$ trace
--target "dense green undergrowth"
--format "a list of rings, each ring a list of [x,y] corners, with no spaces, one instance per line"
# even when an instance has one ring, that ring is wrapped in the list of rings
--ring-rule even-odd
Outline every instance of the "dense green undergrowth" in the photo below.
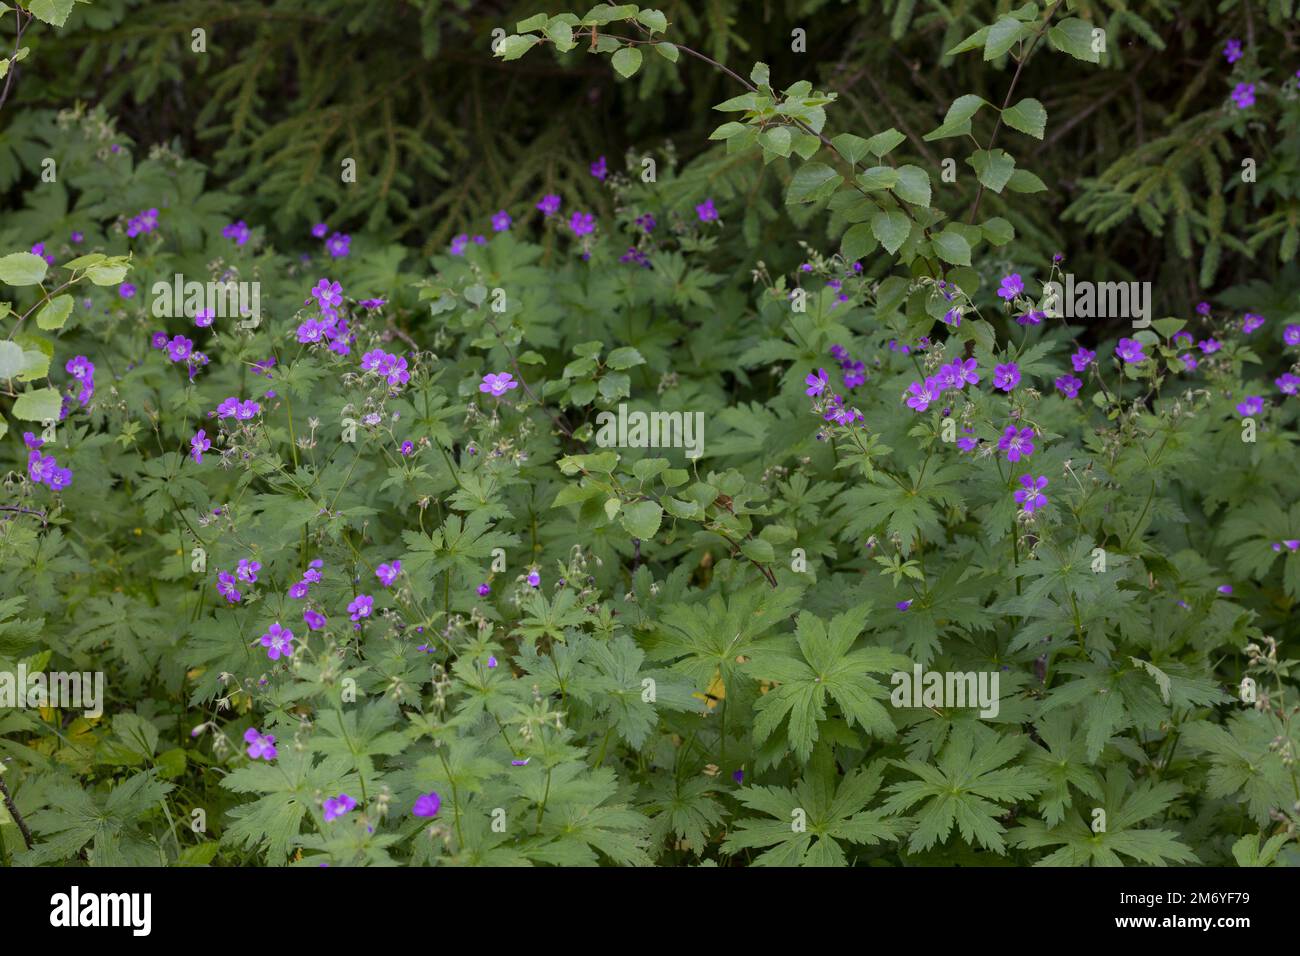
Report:
[[[0,856],[11,865],[769,865],[1267,865],[1296,863],[1300,797],[1291,648],[1300,593],[1299,280],[1285,219],[1257,279],[1224,287],[1155,292],[1147,314],[1086,315],[1071,254],[1033,227],[1044,183],[1028,150],[1050,130],[1039,90],[1009,86],[944,102],[922,140],[893,128],[843,132],[836,94],[756,65],[721,105],[720,147],[682,165],[670,148],[591,158],[592,204],[542,191],[450,233],[431,255],[332,217],[297,232],[247,212],[242,189],[174,148],[132,143],[103,108],[27,109],[9,127],[8,180],[28,184],[0,227],[0,412],[0,784]],[[706,70],[659,11],[607,7],[523,20],[497,49],[504,66],[572,48],[633,81],[650,62]],[[1099,69],[1094,26],[1074,4],[1027,4],[967,25],[948,52],[979,61],[1050,59],[1063,75]],[[1222,136],[1295,136],[1296,77],[1235,89],[1216,120]],[[100,700],[5,699],[5,674],[101,675]],[[780,180],[786,208],[765,208],[722,172],[741,160]],[[1172,199],[1201,245],[1220,235]],[[962,189],[916,145],[943,147]],[[1224,256],[1257,252],[1224,239]]]

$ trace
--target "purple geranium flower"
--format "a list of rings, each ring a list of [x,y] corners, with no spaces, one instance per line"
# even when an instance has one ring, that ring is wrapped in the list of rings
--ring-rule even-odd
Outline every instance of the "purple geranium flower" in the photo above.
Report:
[[[1221,347],[1221,343],[1212,337],[1210,337],[1198,343],[1198,346],[1203,354],[1209,355],[1218,351]]]
[[[1130,363],[1139,363],[1146,360],[1142,343],[1137,340],[1129,338],[1121,338],[1115,349],[1116,354],[1124,361]]]
[[[1243,317],[1242,332],[1247,335],[1251,334],[1265,324],[1265,320],[1263,316],[1253,313],[1245,313]]]
[[[1236,407],[1237,412],[1244,417],[1252,416],[1260,413],[1263,409],[1263,401],[1261,397],[1257,396],[1248,396],[1241,402]]]
[[[562,201],[560,195],[549,194],[545,194],[540,201],[536,204],[536,208],[543,212],[548,217],[557,214],[560,208]]]
[[[1080,346],[1071,357],[1074,371],[1080,373],[1086,370],[1095,359],[1096,353]]]
[[[223,571],[218,573],[217,591],[230,603],[238,603],[241,598],[241,593],[235,588],[236,580],[234,576],[227,572]]]
[[[1300,324],[1290,324],[1285,327],[1283,333],[1283,338],[1286,345],[1293,346],[1300,345]]]
[[[267,657],[273,661],[278,660],[281,656],[290,657],[293,652],[293,636],[292,632],[282,627],[279,622],[275,622],[266,633],[262,635],[260,641],[261,645],[267,648]]]
[[[706,198],[704,202],[695,206],[696,213],[701,222],[713,222],[718,220],[718,213],[711,198]]]
[[[1055,381],[1055,387],[1067,398],[1073,399],[1078,397],[1078,390],[1083,384],[1082,380],[1068,374],[1058,377]]]
[[[809,373],[804,380],[808,387],[806,390],[806,396],[820,396],[827,386],[828,382],[828,377],[824,367],[815,374]]]
[[[942,390],[940,382],[934,377],[927,377],[924,382],[914,382],[909,385],[905,398],[907,406],[918,412],[925,412],[933,402],[937,401]]]
[[[357,806],[356,801],[344,792],[337,797],[327,798],[323,804],[323,814],[325,822],[331,822],[349,812]]]
[[[1021,382],[1021,373],[1016,363],[1008,363],[996,366],[993,381],[995,388],[1009,393]]]
[[[476,593],[481,597],[487,597],[491,592],[491,588],[489,584],[485,583],[481,583],[476,589]]]
[[[535,570],[531,570],[527,576],[526,581],[528,585],[534,588],[538,588],[540,585],[540,576],[539,572]]]
[[[1294,396],[1300,393],[1300,378],[1291,373],[1285,373],[1275,380],[1275,385],[1285,394]]]
[[[594,216],[590,213],[578,212],[574,212],[570,219],[569,225],[575,235],[580,236],[593,233],[595,229],[595,225]]]
[[[257,583],[257,573],[262,567],[261,563],[255,560],[245,558],[239,560],[236,572],[236,576],[239,580],[250,583]]]
[[[1013,425],[1008,426],[998,444],[999,450],[1005,451],[1008,462],[1015,463],[1024,458],[1028,458],[1033,454],[1035,447],[1033,443],[1034,433],[1033,429],[1028,427],[1020,429]]]
[[[1230,38],[1226,43],[1223,52],[1224,57],[1230,65],[1236,62],[1243,56],[1243,49],[1241,41],[1236,38]]]
[[[509,213],[504,210],[500,210],[491,217],[491,224],[494,231],[499,232],[509,230],[512,224],[513,220]]]
[[[316,630],[322,629],[326,623],[326,617],[319,612],[311,609],[305,609],[303,613],[303,618],[309,629]]]
[[[350,252],[350,235],[335,232],[326,242],[326,250],[332,258],[340,258],[348,256]]]
[[[1238,83],[1230,96],[1238,109],[1246,109],[1254,105],[1255,99],[1255,85],[1250,83]]]
[[[590,164],[590,174],[594,177],[603,182],[607,176],[607,164],[605,155],[601,155],[597,160]]]
[[[432,792],[420,795],[415,802],[411,812],[415,817],[428,818],[436,816],[441,806],[441,799],[437,792]]]
[[[206,436],[205,429],[199,429],[190,440],[191,448],[190,455],[196,463],[201,463],[203,453],[211,448],[211,442]]]
[[[247,242],[250,236],[250,231],[245,221],[239,220],[223,228],[222,233],[223,237],[231,239],[238,245],[241,246]]]
[[[350,620],[358,622],[361,618],[370,616],[373,609],[374,600],[371,596],[362,594],[358,596],[346,606],[350,614]]]
[[[128,299],[133,298],[137,291],[136,286],[130,283],[124,282],[118,286],[118,293],[121,298]]]
[[[488,393],[495,397],[500,397],[510,390],[517,388],[519,384],[508,372],[485,374],[479,386],[479,392]]]
[[[1005,300],[1009,300],[1013,299],[1023,291],[1024,285],[1022,277],[1016,272],[1002,278],[997,294]]]
[[[248,744],[247,753],[248,757],[253,760],[262,759],[268,761],[275,759],[277,755],[277,751],[274,745],[276,739],[274,735],[264,735],[254,728],[250,727],[245,731],[244,740]]]
[[[391,586],[401,572],[401,563],[399,559],[389,563],[380,564],[376,569],[375,573],[385,588]]]
[[[1023,507],[1025,511],[1032,512],[1047,505],[1047,498],[1041,493],[1048,483],[1048,479],[1044,476],[1035,477],[1026,474],[1021,476],[1020,481],[1023,488],[1014,492],[1014,500]]]

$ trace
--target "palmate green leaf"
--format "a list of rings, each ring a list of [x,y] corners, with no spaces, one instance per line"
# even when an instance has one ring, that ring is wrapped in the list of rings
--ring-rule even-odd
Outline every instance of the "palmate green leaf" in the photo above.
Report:
[[[747,655],[758,639],[787,617],[800,600],[801,590],[786,585],[773,591],[764,584],[754,584],[727,598],[715,593],[705,605],[697,598],[690,602],[672,605],[664,609],[655,634],[644,646],[650,659],[673,661],[673,669],[683,671],[701,692],[707,688],[719,670],[726,686],[731,686],[738,673],[737,657]]]
[[[1162,813],[1182,790],[1176,783],[1145,781],[1135,785],[1127,767],[1115,766],[1108,771],[1103,792],[1096,806],[1105,812],[1104,830],[1096,832],[1079,812],[1071,812],[1063,823],[1051,827],[1039,821],[1028,820],[1009,834],[1008,840],[1014,846],[1030,849],[1057,846],[1061,848],[1036,862],[1037,866],[1124,866],[1124,856],[1148,866],[1164,866],[1170,863],[1197,863],[1197,857],[1171,830],[1140,828],[1136,825]],[[1090,814],[1090,818],[1100,822],[1100,817]]]
[[[167,858],[155,839],[140,828],[143,817],[158,808],[165,797],[175,787],[157,779],[158,772],[153,769],[137,773],[115,785],[106,795],[63,784],[52,787],[47,806],[29,815],[28,822],[38,840],[31,850],[17,855],[18,863],[35,866],[76,858],[84,850],[91,865],[104,867],[157,866],[165,864]]]
[[[401,753],[408,741],[407,735],[391,729],[397,724],[398,715],[396,703],[390,698],[386,697],[367,703],[359,709],[354,705],[345,710],[327,710],[317,716],[317,725],[320,732],[312,741],[318,752],[328,757],[336,756],[348,760],[348,769],[359,773],[368,780],[374,778],[374,757],[391,756]]]
[[[1072,788],[1091,798],[1101,799],[1103,788],[1087,758],[1085,740],[1075,732],[1073,715],[1067,711],[1045,715],[1034,724],[1038,737],[1045,747],[1034,746],[1027,749],[1026,766],[1045,780],[1045,786],[1039,801],[1039,807],[1049,828],[1058,825],[1065,819],[1066,810],[1072,807],[1074,799]]]
[[[1183,725],[1180,739],[1195,751],[1205,752],[1211,763],[1206,790],[1207,796],[1244,803],[1251,817],[1261,826],[1269,825],[1271,811],[1291,805],[1295,801],[1293,776],[1274,743],[1280,737],[1286,738],[1286,730],[1273,715],[1252,709],[1233,714],[1223,726],[1204,721],[1193,721]],[[1294,739],[1291,745],[1293,752],[1297,745]]]
[[[565,641],[566,629],[581,627],[589,621],[590,616],[584,607],[579,605],[574,591],[567,588],[556,593],[553,600],[548,600],[544,594],[535,592],[527,597],[522,607],[524,614],[517,628],[518,632],[526,638],[535,639],[546,636],[558,641]]]
[[[359,796],[359,779],[348,771],[349,757],[330,757],[318,762],[310,749],[299,749],[287,743],[279,748],[279,754],[274,762],[253,761],[232,771],[221,780],[221,786],[235,793],[260,795],[256,800],[233,807],[229,812],[232,822],[222,835],[221,842],[251,850],[257,848],[263,851],[269,864],[282,865],[295,847],[305,819],[310,815],[319,815],[319,795],[336,796],[343,791]]]
[[[915,775],[920,780],[893,784],[888,788],[893,794],[884,805],[884,812],[893,815],[905,813],[920,804],[908,846],[913,852],[924,851],[947,838],[955,826],[968,844],[976,844],[1000,854],[1005,853],[1004,828],[997,820],[1007,812],[1003,805],[1030,798],[1044,787],[1044,780],[1029,768],[1005,765],[1020,755],[1026,745],[1026,737],[998,733],[978,726],[960,725],[954,730],[935,765],[912,760],[891,761],[898,767]]]
[[[850,726],[856,724],[873,737],[892,737],[896,729],[888,711],[879,701],[889,698],[888,691],[868,674],[895,671],[908,665],[907,659],[885,648],[871,647],[849,650],[867,625],[870,607],[864,604],[833,618],[828,624],[806,611],[798,616],[794,647],[767,645],[756,650],[745,671],[755,677],[777,683],[755,703],[754,739],[761,744],[785,721],[788,744],[800,761],[806,763],[819,736],[818,724],[826,719],[826,699],[828,695]]]
[[[490,530],[492,520],[480,510],[463,519],[457,514],[448,514],[443,526],[426,535],[410,530],[403,531],[402,536],[409,549],[402,557],[403,565],[411,573],[427,571],[431,574],[455,571],[473,573],[479,570],[486,559],[490,558],[494,548],[508,548],[518,544],[520,539],[516,534]]]
[[[652,844],[661,844],[670,837],[687,842],[696,853],[702,851],[710,836],[726,817],[722,803],[713,796],[720,791],[720,783],[704,775],[682,778],[672,775],[653,777],[645,801],[641,806],[650,820],[650,836]]]
[[[880,811],[867,810],[882,781],[883,761],[860,767],[840,777],[829,749],[822,747],[794,789],[771,786],[749,786],[736,793],[742,804],[773,819],[754,817],[739,819],[723,844],[723,852],[732,855],[746,849],[768,848],[753,861],[755,866],[843,866],[848,863],[842,844],[872,845],[899,836],[902,829],[900,822],[885,819]]]

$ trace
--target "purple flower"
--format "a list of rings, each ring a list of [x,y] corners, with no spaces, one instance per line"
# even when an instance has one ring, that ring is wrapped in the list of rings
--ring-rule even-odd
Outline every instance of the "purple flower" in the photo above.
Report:
[[[512,217],[504,210],[500,210],[491,217],[491,224],[494,231],[499,232],[509,230],[513,221]]]
[[[31,432],[24,432],[23,437],[24,445],[30,450],[38,449],[44,445],[43,440],[38,438]]]
[[[293,636],[292,632],[282,627],[279,622],[275,622],[266,633],[262,635],[260,641],[261,645],[267,648],[267,657],[273,661],[278,660],[282,655],[286,657],[291,656],[293,652]]]
[[[376,569],[375,573],[385,588],[391,586],[401,572],[401,563],[399,559],[392,562],[379,565]]]
[[[817,374],[809,373],[804,380],[808,387],[806,390],[806,395],[815,397],[821,395],[828,383],[828,377],[824,368],[818,370]]]
[[[507,372],[485,374],[479,386],[479,392],[488,393],[495,397],[500,397],[510,390],[517,388],[519,383],[513,380],[512,375]]]
[[[548,217],[557,214],[560,208],[562,201],[560,195],[549,194],[545,194],[540,201],[536,204],[536,208],[543,212]]]
[[[605,156],[601,155],[596,161],[590,164],[590,174],[594,177],[603,182],[607,176],[607,165]]]
[[[487,583],[481,583],[476,589],[477,594],[481,597],[487,597],[491,592],[491,586]]]
[[[1034,433],[1032,428],[1019,429],[1014,426],[1008,426],[998,445],[999,449],[1006,452],[1008,462],[1015,463],[1024,458],[1030,457],[1036,448],[1033,443]]]
[[[354,600],[347,605],[347,609],[350,613],[350,620],[355,622],[364,617],[369,617],[372,613],[374,601],[373,597],[363,594],[357,596]]]
[[[1221,347],[1221,343],[1212,337],[1210,337],[1197,344],[1203,354],[1209,355],[1218,351]]]
[[[494,669],[498,666],[498,662],[494,655],[489,655],[487,662],[488,669]]]
[[[706,198],[704,202],[695,206],[697,216],[701,222],[713,222],[718,220],[718,213],[711,198]]]
[[[277,751],[274,745],[276,739],[274,735],[263,735],[254,728],[250,727],[245,731],[244,740],[248,744],[247,753],[248,757],[253,760],[262,759],[268,761],[275,759],[277,755]]]
[[[250,231],[248,226],[243,220],[239,220],[223,228],[222,233],[223,237],[234,240],[237,245],[241,246],[245,244],[250,236]]]
[[[1048,479],[1044,476],[1034,477],[1027,474],[1020,476],[1020,482],[1023,488],[1014,492],[1013,496],[1016,502],[1022,506],[1024,510],[1031,513],[1047,505],[1047,498],[1040,492],[1048,485]]]
[[[1282,393],[1289,395],[1297,395],[1300,391],[1300,378],[1291,373],[1285,373],[1275,380],[1275,384]]]
[[[1086,370],[1095,359],[1096,353],[1080,346],[1075,353],[1071,356],[1074,371],[1080,373]]]
[[[39,451],[34,450],[29,452],[28,461],[28,467],[29,479],[37,484],[47,483],[51,475],[57,467],[56,459],[52,456],[42,456]]]
[[[1142,343],[1137,340],[1129,338],[1121,338],[1115,349],[1116,354],[1124,361],[1130,363],[1139,363],[1146,360]]]
[[[1196,311],[1199,315],[1208,316],[1211,312],[1211,305],[1206,301],[1200,301],[1196,307]]]
[[[212,310],[208,309],[203,309],[198,311],[194,317],[194,322],[197,327],[204,328],[210,327],[213,323],[214,319],[214,314]]]
[[[118,293],[121,298],[128,299],[133,298],[137,291],[136,286],[130,283],[124,282],[118,286]]]
[[[1017,323],[1024,326],[1041,324],[1045,317],[1045,312],[1034,310],[1017,317]]]
[[[204,429],[199,429],[190,440],[191,448],[190,455],[196,463],[201,463],[203,453],[211,448],[211,441],[206,437],[206,433]]]
[[[908,599],[896,603],[896,609],[900,611],[907,611],[912,606],[914,599]]]
[[[1021,373],[1016,363],[1008,363],[996,366],[993,381],[995,388],[1009,393],[1021,382]]]
[[[1293,346],[1300,345],[1300,324],[1291,324],[1284,327],[1283,338],[1286,345]]]
[[[743,769],[737,769],[732,775],[733,780],[738,784],[743,784],[745,775]]]
[[[1243,334],[1249,335],[1264,325],[1265,321],[1264,317],[1254,313],[1244,313],[1242,329]]]
[[[1186,371],[1195,371],[1199,364],[1197,358],[1192,354],[1187,354],[1180,357]]]
[[[1193,336],[1188,332],[1184,331],[1180,331],[1174,335],[1173,340],[1175,347],[1191,347],[1194,341]]]
[[[230,603],[238,603],[241,598],[241,594],[235,587],[236,580],[234,576],[227,572],[222,571],[218,573],[217,591]]]
[[[979,440],[973,436],[973,431],[969,426],[962,429],[964,433],[963,437],[958,438],[956,443],[960,451],[967,453],[972,451],[979,445]]]
[[[304,579],[292,584],[288,590],[288,594],[291,599],[300,600],[304,598],[309,594],[310,588],[310,583]]]
[[[356,801],[344,792],[337,797],[326,799],[323,804],[323,814],[325,822],[331,822],[349,812],[357,806]]]
[[[578,236],[587,235],[595,231],[594,216],[590,213],[578,212],[574,212],[570,219],[569,225],[573,232]]]
[[[441,799],[437,792],[431,792],[419,796],[415,802],[411,812],[415,817],[428,818],[436,816],[441,806]]]
[[[386,304],[387,300],[383,298],[367,298],[358,302],[359,306],[369,311],[377,310]]]
[[[409,457],[414,451],[414,444],[410,440],[406,440],[401,443],[400,450],[400,454],[405,457]]]
[[[1255,99],[1255,88],[1254,84],[1248,83],[1238,83],[1230,96],[1238,109],[1246,109],[1254,105]]]
[[[843,364],[844,373],[843,380],[845,388],[850,389],[854,388],[865,383],[866,379],[864,368],[864,364],[859,361],[854,362],[847,362]]]
[[[54,264],[55,260],[53,255],[45,254],[45,244],[41,242],[33,245],[30,250],[32,254],[40,256],[50,265]]]
[[[95,369],[94,365],[83,355],[79,355],[65,364],[65,370],[77,380],[84,383],[92,381]]]
[[[651,214],[647,213],[635,219],[635,224],[641,227],[644,232],[648,234],[654,230],[657,224],[655,217]]]
[[[336,258],[340,258],[348,256],[350,252],[350,236],[335,232],[326,242],[326,250],[331,257]]]
[[[328,227],[326,223],[322,222],[314,225],[311,230],[311,235],[316,238],[321,239],[325,238],[328,231]]]
[[[1215,589],[1219,593],[1226,595],[1231,595],[1233,592],[1233,587],[1230,585],[1222,585]]]
[[[319,612],[311,609],[305,609],[303,613],[303,618],[309,629],[316,630],[322,629],[326,623],[326,617]]]
[[[127,238],[133,238],[143,233],[151,233],[158,225],[158,211],[155,207],[128,220],[126,234]]]
[[[84,233],[75,230],[71,232],[70,241],[74,244],[80,244],[84,239]]]
[[[1261,397],[1255,396],[1248,396],[1241,403],[1237,404],[1236,409],[1239,414],[1244,417],[1249,417],[1260,413],[1263,409],[1263,401]]]
[[[946,312],[943,317],[943,321],[948,325],[953,328],[959,327],[961,323],[962,313],[961,307],[954,307]]]
[[[69,486],[71,482],[72,476],[70,469],[57,467],[53,467],[46,481],[47,486],[55,491],[59,491]]]
[[[178,362],[185,361],[190,357],[193,347],[193,341],[179,334],[171,339],[167,346],[168,357],[173,362]]]
[[[538,588],[540,585],[540,576],[539,572],[535,570],[531,570],[527,576],[526,581],[528,585],[534,588]]]
[[[1008,301],[1014,298],[1023,291],[1024,285],[1022,277],[1016,272],[1002,278],[997,294],[1003,299]]]
[[[1224,57],[1229,64],[1233,64],[1239,60],[1243,54],[1242,42],[1236,38],[1230,38],[1226,43],[1223,52]]]
[[[957,359],[944,368],[950,369],[955,388],[963,388],[967,385],[979,384],[978,363],[975,358],[963,360]]]
[[[918,412],[925,412],[933,402],[937,401],[941,391],[941,385],[935,377],[927,377],[924,383],[918,382],[911,383],[905,396],[907,406]]]
[[[245,558],[239,560],[236,572],[236,576],[239,580],[250,583],[257,583],[257,573],[262,567],[261,563],[255,560]]]
[[[250,420],[260,413],[260,404],[252,400],[246,400],[239,403],[234,412],[234,417],[238,420]]]
[[[332,309],[342,303],[342,288],[340,283],[326,278],[321,278],[318,282],[310,291],[310,295],[315,298],[322,310]]]
[[[1082,380],[1068,374],[1058,377],[1055,381],[1055,387],[1067,398],[1074,399],[1078,397],[1078,390],[1083,384]]]

